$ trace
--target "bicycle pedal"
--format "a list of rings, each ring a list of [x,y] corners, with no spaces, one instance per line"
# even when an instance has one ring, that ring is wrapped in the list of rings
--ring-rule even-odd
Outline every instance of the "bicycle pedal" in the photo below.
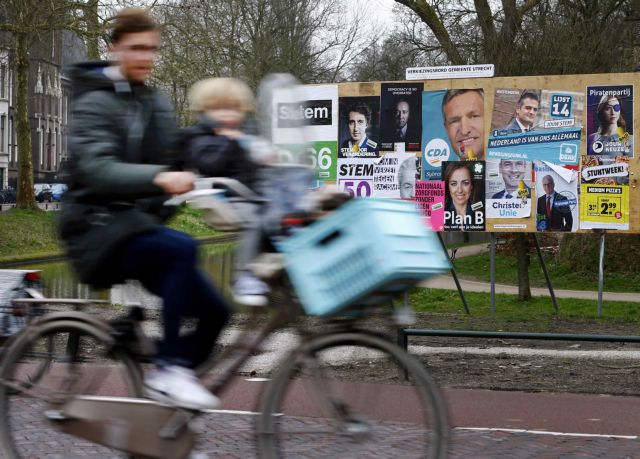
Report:
[[[68,419],[69,419],[62,411],[58,410],[48,410],[44,412],[44,415],[48,420],[57,422],[64,421]]]

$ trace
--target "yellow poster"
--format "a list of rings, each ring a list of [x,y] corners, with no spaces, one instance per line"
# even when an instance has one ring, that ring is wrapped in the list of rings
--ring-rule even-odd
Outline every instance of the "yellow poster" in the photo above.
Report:
[[[584,184],[581,184],[580,205],[580,229],[608,229],[629,230],[629,187],[624,185]]]

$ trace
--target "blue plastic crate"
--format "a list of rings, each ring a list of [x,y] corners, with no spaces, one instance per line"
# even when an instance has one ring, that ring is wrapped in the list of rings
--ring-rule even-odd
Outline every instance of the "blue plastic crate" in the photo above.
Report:
[[[435,274],[450,270],[450,264],[435,233],[425,226],[424,221],[413,202],[384,199],[355,199],[344,205],[328,217],[317,222],[283,242],[279,247],[286,259],[286,268],[306,313],[312,315],[328,315],[354,304],[363,305],[380,302],[386,296],[400,292]]]

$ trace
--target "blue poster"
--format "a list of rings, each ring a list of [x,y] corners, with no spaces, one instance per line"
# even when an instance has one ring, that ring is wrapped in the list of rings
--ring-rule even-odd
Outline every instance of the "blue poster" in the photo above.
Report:
[[[423,176],[425,180],[440,180],[442,162],[462,160],[485,160],[484,109],[484,96],[483,89],[460,89],[429,91],[423,92],[422,116]]]
[[[577,165],[579,161],[579,150],[583,117],[585,108],[583,94],[568,91],[529,89],[496,89],[490,134],[488,142],[488,158],[522,160],[526,161],[541,160],[567,165]]]

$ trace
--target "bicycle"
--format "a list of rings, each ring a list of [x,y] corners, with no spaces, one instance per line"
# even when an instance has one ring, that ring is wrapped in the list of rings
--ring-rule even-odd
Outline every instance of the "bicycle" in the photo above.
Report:
[[[316,319],[297,320],[305,313],[280,259],[271,257],[262,270],[256,269],[272,287],[271,304],[276,307],[271,318],[257,333],[246,329],[229,347],[197,369],[211,391],[218,395],[231,386],[235,376],[246,361],[259,352],[266,339],[286,324],[293,326],[300,341],[290,352],[265,386],[260,398],[254,427],[259,457],[416,457],[441,458],[446,457],[448,436],[446,409],[437,386],[424,366],[386,337],[359,327],[361,320],[394,295],[417,283],[414,279],[402,278],[387,284],[385,289],[360,297],[340,314]],[[177,408],[142,399],[143,368],[153,353],[153,346],[141,327],[145,311],[134,306],[126,317],[110,322],[81,311],[51,313],[37,318],[11,340],[0,369],[0,443],[7,459],[29,457],[29,439],[33,433],[54,443],[71,441],[64,432],[105,446],[99,457],[112,457],[115,450],[141,457],[185,458],[196,444],[192,421],[206,413]],[[343,363],[346,355],[347,365],[361,363],[374,369],[398,365],[398,390],[407,413],[400,420],[380,411],[387,392],[382,384],[349,381]],[[198,190],[189,195],[210,197],[213,192]],[[208,199],[206,206],[219,206],[220,200]],[[32,420],[27,413],[35,411],[43,418]],[[304,407],[299,404],[301,390],[304,395]],[[401,380],[399,375],[407,375],[407,383]]]

